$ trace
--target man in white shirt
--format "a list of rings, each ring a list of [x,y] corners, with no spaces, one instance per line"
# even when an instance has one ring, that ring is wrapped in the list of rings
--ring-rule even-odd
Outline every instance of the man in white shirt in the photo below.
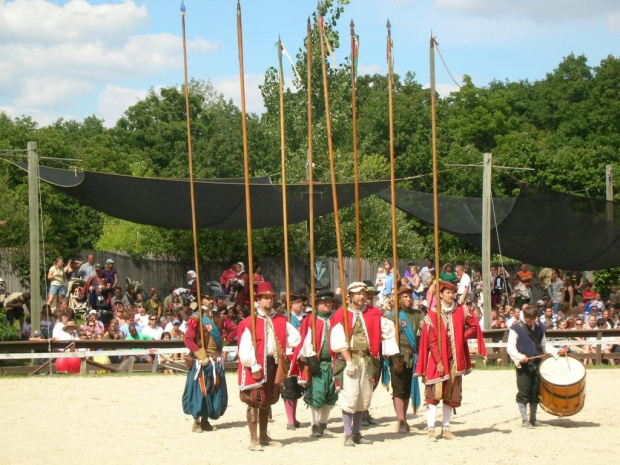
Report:
[[[455,268],[456,274],[459,281],[457,293],[457,305],[463,305],[472,300],[467,298],[469,297],[471,290],[471,279],[469,275],[464,271],[464,267],[461,265],[457,265]]]
[[[158,319],[155,315],[150,315],[148,319],[148,325],[142,327],[142,333],[152,337],[153,340],[160,340],[163,332],[163,328],[157,325]]]
[[[81,280],[87,281],[91,277],[96,276],[95,265],[95,259],[93,254],[88,254],[87,258],[87,262],[82,264],[78,270],[77,275]]]

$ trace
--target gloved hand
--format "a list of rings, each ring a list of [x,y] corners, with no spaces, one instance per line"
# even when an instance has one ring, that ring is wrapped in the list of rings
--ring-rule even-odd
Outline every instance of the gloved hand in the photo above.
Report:
[[[199,362],[202,366],[208,366],[211,361],[207,354],[205,349],[204,348],[200,348],[199,350],[195,352],[196,357]]]
[[[352,362],[354,361],[348,361],[347,363],[346,361],[346,366],[345,371],[348,376],[353,377],[356,375],[357,371],[357,366]]]
[[[313,375],[318,375],[320,372],[320,366],[315,356],[311,356],[306,359],[309,368]]]

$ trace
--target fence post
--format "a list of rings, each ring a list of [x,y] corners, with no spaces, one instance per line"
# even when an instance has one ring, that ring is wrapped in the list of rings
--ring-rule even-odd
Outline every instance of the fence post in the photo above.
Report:
[[[508,360],[507,347],[502,347],[501,350],[501,354],[502,366],[507,366],[508,364]],[[510,331],[506,329],[502,338],[502,343],[507,343],[509,332]]]
[[[601,331],[597,331],[597,342],[598,342],[596,346],[596,363],[598,364],[602,364],[603,359],[602,354],[602,347],[600,342],[602,337],[602,333]]]

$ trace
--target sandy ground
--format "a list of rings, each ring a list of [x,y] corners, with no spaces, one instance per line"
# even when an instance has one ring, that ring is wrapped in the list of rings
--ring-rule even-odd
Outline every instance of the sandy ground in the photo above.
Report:
[[[77,463],[100,464],[144,463],[153,464],[244,464],[257,459],[266,464],[323,463],[403,463],[410,460],[415,463],[494,463],[503,464],[528,463],[563,464],[614,463],[620,450],[618,431],[620,411],[620,372],[616,370],[589,370],[587,376],[587,395],[584,411],[570,418],[560,419],[542,412],[538,415],[544,426],[531,430],[521,428],[515,401],[514,371],[475,371],[464,379],[464,402],[451,423],[457,437],[454,441],[440,440],[432,445],[425,442],[425,416],[408,417],[416,432],[406,436],[394,434],[395,419],[389,394],[380,386],[375,393],[371,413],[382,425],[364,429],[364,436],[375,441],[373,445],[344,448],[340,410],[333,410],[327,435],[320,439],[309,438],[309,415],[301,400],[298,415],[303,427],[295,431],[286,431],[286,418],[282,402],[274,406],[274,422],[270,424],[270,434],[285,445],[281,448],[267,448],[263,453],[248,451],[249,436],[245,422],[245,405],[238,400],[235,374],[228,374],[229,406],[224,417],[216,422],[218,431],[193,435],[190,431],[192,419],[182,413],[180,401],[185,379],[183,375],[87,376],[41,376],[30,378],[0,378],[0,411],[3,416],[0,452],[0,464],[72,464]]]

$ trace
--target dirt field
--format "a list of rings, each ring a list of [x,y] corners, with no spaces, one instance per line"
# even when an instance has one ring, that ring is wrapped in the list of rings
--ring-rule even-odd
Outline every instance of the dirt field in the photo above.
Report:
[[[271,435],[285,444],[283,448],[267,448],[263,453],[247,451],[249,436],[245,423],[245,406],[238,400],[235,375],[228,376],[230,402],[225,417],[214,423],[218,431],[193,435],[190,431],[192,419],[182,413],[180,400],[185,378],[181,375],[158,375],[90,377],[66,376],[0,379],[0,411],[3,417],[0,464],[121,464],[125,463],[172,464],[244,464],[257,459],[267,464],[320,463],[342,464],[355,463],[398,464],[406,462],[443,464],[482,463],[513,464],[517,463],[574,464],[614,463],[620,450],[618,432],[620,412],[620,372],[616,370],[589,370],[587,378],[585,409],[576,416],[559,420],[543,412],[538,415],[544,426],[531,430],[521,428],[515,401],[514,371],[476,371],[464,379],[464,402],[451,424],[458,439],[427,444],[424,434],[425,416],[408,417],[416,432],[404,437],[394,433],[395,418],[389,395],[380,386],[375,393],[371,412],[382,424],[362,431],[366,437],[375,441],[373,445],[344,449],[340,411],[333,411],[327,436],[317,440],[309,437],[309,414],[300,400],[299,416],[303,427],[295,431],[287,431],[284,410],[281,402],[274,407],[274,422],[270,424]]]

